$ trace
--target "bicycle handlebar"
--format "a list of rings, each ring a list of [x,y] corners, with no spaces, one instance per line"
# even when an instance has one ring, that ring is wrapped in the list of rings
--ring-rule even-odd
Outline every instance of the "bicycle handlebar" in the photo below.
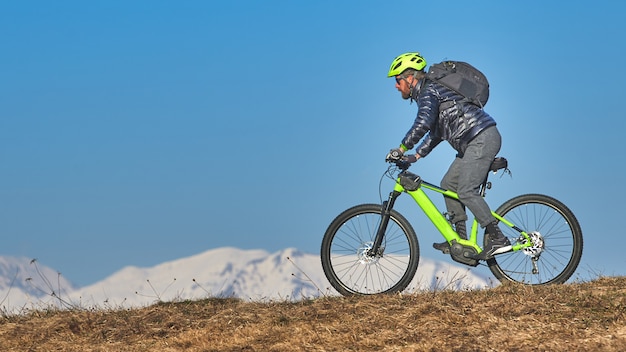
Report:
[[[411,165],[411,163],[406,160],[400,159],[396,160],[387,160],[387,162],[391,164],[395,164],[400,170],[404,171],[408,169]]]
[[[416,162],[417,160],[414,155],[411,155],[407,156],[403,156],[398,159],[393,159],[387,158],[387,162],[391,164],[395,164],[398,168],[402,170],[406,170],[410,167],[412,163]]]

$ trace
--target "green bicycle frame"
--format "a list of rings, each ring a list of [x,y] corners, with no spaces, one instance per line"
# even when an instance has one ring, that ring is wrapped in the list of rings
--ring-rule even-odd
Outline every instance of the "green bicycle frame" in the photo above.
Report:
[[[408,193],[420,207],[425,214],[448,242],[450,244],[453,240],[464,246],[472,246],[478,253],[482,252],[482,248],[477,244],[478,230],[478,221],[474,219],[468,240],[461,239],[444,215],[434,204],[422,188],[427,189],[441,194],[454,199],[459,199],[457,193],[442,188],[421,180],[415,190],[407,190],[401,183],[400,177],[398,177],[394,189],[390,198],[395,194]],[[512,251],[518,251],[524,248],[532,246],[532,241],[527,233],[493,211],[491,213],[497,220],[520,233],[526,240],[523,244],[518,242],[512,246]]]

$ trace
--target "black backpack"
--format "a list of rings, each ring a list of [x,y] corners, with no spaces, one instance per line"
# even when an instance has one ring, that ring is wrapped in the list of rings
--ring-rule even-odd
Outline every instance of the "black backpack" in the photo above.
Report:
[[[471,65],[467,63],[459,61],[443,61],[443,62],[431,65],[426,75],[428,79],[435,81],[455,91],[463,96],[465,101],[481,107],[485,106],[489,97],[489,84],[485,75],[480,71]]]

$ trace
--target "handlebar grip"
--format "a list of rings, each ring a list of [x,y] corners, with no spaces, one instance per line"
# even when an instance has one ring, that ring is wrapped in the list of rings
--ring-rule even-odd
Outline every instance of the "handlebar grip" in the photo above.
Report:
[[[390,156],[394,159],[399,159],[402,155],[402,154],[399,150],[395,149],[394,149],[390,151]]]

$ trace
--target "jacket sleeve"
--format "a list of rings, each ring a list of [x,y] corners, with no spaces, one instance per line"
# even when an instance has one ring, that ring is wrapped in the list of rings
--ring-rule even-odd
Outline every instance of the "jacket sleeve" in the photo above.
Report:
[[[435,136],[432,131],[436,124],[439,111],[439,100],[435,91],[431,85],[424,86],[417,99],[418,111],[417,116],[411,128],[407,133],[401,143],[410,151],[430,130],[429,134],[420,146],[416,152],[422,156],[426,156],[435,146],[441,142],[441,139]]]
[[[430,132],[423,141],[416,149],[416,153],[423,157],[427,156],[442,140],[441,138],[433,136],[433,134],[434,133]]]

